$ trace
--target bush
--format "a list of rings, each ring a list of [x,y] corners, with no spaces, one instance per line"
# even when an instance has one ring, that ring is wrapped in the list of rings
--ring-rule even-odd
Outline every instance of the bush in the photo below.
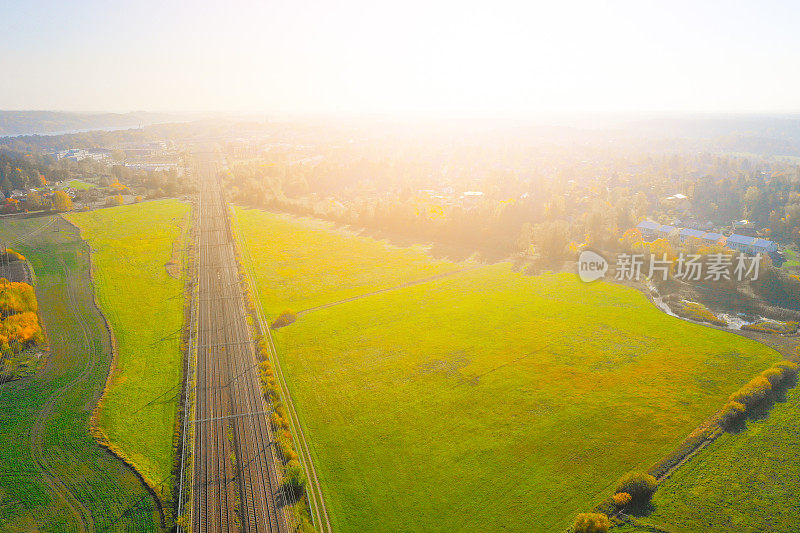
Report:
[[[124,204],[124,200],[122,196],[120,195],[115,195],[107,198],[105,205],[109,207],[119,206]]]
[[[280,439],[278,442],[278,448],[282,457],[283,461],[287,463],[293,460],[297,460],[299,457],[293,447],[291,443],[285,440]]]
[[[728,426],[740,418],[744,413],[746,409],[742,403],[735,401],[729,401],[724,408],[720,419],[720,423],[723,427]]]
[[[271,326],[271,329],[277,329],[288,325],[292,323],[297,320],[297,316],[292,310],[288,310],[283,311],[279,317],[275,320]]]
[[[20,253],[9,248],[6,248],[4,252],[0,252],[0,259],[6,262],[25,260],[25,257]]]
[[[600,513],[582,513],[577,516],[573,526],[576,533],[606,533],[610,527],[610,521],[607,515]]]
[[[791,376],[796,376],[800,367],[798,363],[786,360],[774,364],[773,368],[779,369],[783,372],[786,377]],[[800,348],[798,348],[798,353],[800,353]]]
[[[273,429],[277,430],[282,429],[289,429],[288,421],[277,413],[273,412],[270,417],[273,427]]]
[[[719,318],[715,315],[703,304],[696,302],[681,302],[676,308],[676,314],[683,317],[700,322],[704,322],[723,327],[728,326],[727,321]]]
[[[657,480],[652,475],[635,471],[631,471],[624,475],[617,483],[616,493],[628,493],[631,497],[631,501],[640,502],[648,501],[657,488]]]
[[[283,485],[291,491],[295,498],[299,499],[305,493],[306,480],[305,473],[301,465],[297,459],[292,459],[284,466],[284,474]]]
[[[770,384],[772,388],[781,382],[784,376],[783,371],[775,367],[771,367],[761,373],[761,376],[765,378]]]
[[[269,379],[274,377],[274,372],[271,364],[268,360],[264,360],[259,363],[259,375],[262,382],[266,382],[270,380]]]
[[[626,492],[619,492],[614,494],[612,498],[615,505],[620,508],[626,505],[631,502],[632,498],[630,494]]]
[[[769,380],[763,376],[759,375],[730,396],[728,400],[742,403],[747,409],[751,408],[766,398],[772,388]]]

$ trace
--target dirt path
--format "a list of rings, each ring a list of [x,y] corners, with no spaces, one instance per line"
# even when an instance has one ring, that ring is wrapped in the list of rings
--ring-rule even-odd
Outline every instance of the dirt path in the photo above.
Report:
[[[468,267],[436,275],[421,279],[408,282],[395,286],[369,292],[356,296],[313,307],[297,312],[298,316],[314,311],[319,310],[354,301],[371,296],[396,290],[422,284],[428,283],[440,279],[452,276],[461,273],[470,271],[479,268],[484,265],[474,265]]]

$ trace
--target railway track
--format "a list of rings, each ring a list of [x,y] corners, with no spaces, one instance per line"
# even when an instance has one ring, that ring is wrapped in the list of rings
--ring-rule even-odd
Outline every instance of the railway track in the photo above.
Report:
[[[194,418],[190,423],[193,432],[191,526],[193,532],[287,532],[292,530],[292,513],[285,507],[287,499],[281,494],[280,465],[273,448],[274,441],[268,421],[269,408],[263,397],[258,378],[255,345],[247,320],[225,203],[217,179],[214,159],[207,157],[200,161],[200,196],[198,208],[198,270],[195,395]]]

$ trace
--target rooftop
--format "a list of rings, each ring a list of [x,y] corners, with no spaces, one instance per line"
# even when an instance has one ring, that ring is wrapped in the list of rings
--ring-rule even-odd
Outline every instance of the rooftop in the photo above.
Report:
[[[637,228],[654,230],[660,227],[660,224],[649,220],[644,220],[646,221],[641,221],[637,226]]]
[[[684,228],[680,230],[680,235],[685,236],[691,237],[702,238],[705,233],[704,231],[699,230],[691,228]]]
[[[733,234],[727,237],[727,244],[735,244],[750,245],[754,244],[756,238],[737,234]]]

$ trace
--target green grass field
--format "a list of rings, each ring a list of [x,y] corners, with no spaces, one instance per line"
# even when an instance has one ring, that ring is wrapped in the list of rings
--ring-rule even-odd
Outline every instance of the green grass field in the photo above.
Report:
[[[181,385],[182,361],[180,342],[183,319],[183,281],[169,276],[164,267],[171,257],[172,243],[181,236],[180,224],[185,224],[189,205],[173,200],[164,200],[72,214],[68,218],[81,228],[81,235],[91,246],[96,290],[101,308],[109,319],[118,344],[118,353],[115,370],[99,411],[99,425],[105,435],[168,500],[174,455],[173,443]]]
[[[255,272],[266,313],[275,314],[289,308],[299,311],[369,292],[457,270],[466,266],[445,261],[432,261],[422,248],[395,248],[374,239],[352,236],[345,238],[346,233],[333,231],[330,223],[267,213],[263,211],[236,207],[235,210],[239,226],[250,252],[260,259]]]
[[[48,226],[51,217],[5,219],[0,225],[0,239],[7,242],[26,235],[24,242],[13,245],[32,263],[37,279],[36,288],[40,312],[49,340],[50,352],[44,366],[33,376],[0,385],[0,531],[80,531],[82,522],[84,531],[155,531],[159,529],[155,502],[131,469],[99,446],[89,434],[89,418],[105,382],[111,362],[110,340],[99,311],[94,304],[89,272],[88,249],[74,228],[59,218]]]
[[[649,467],[673,449],[685,436],[723,404],[729,394],[779,357],[775,351],[742,337],[692,324],[662,314],[636,290],[606,283],[583,284],[570,274],[528,277],[512,272],[508,264],[500,264],[314,311],[274,333],[291,392],[314,456],[334,528],[343,531],[558,531],[609,494],[616,479],[628,469]],[[336,284],[337,271],[346,281],[349,293],[368,292],[378,285],[390,286],[408,278],[425,259],[416,255],[409,266],[403,259],[410,253],[329,232],[322,238],[310,238],[307,222],[254,211],[240,212],[242,235],[248,246],[267,314],[311,300],[318,303],[342,299],[342,288]],[[365,246],[374,252],[366,258],[359,253]],[[279,268],[292,274],[284,284]],[[293,253],[280,253],[291,245]]]
[[[764,532],[794,532],[800,530],[800,516],[796,496],[800,488],[800,463],[796,460],[800,453],[800,391],[795,387],[786,393],[786,401],[777,403],[771,409],[757,418],[748,420],[744,431],[722,436],[702,451],[660,486],[654,497],[652,513],[640,519],[644,524],[654,524],[672,532]]]

